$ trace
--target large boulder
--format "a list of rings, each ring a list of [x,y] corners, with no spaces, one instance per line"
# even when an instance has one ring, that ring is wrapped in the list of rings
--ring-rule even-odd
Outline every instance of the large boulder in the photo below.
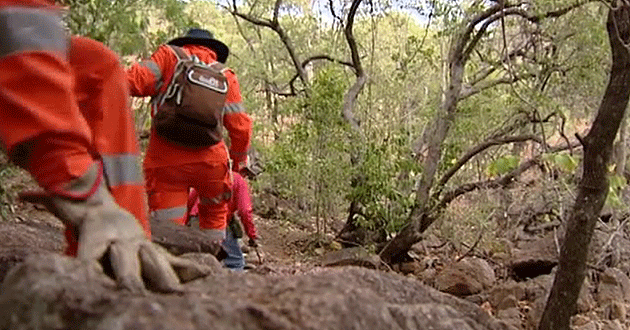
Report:
[[[211,276],[186,284],[186,293],[175,295],[154,294],[136,295],[117,290],[113,281],[93,266],[63,256],[46,254],[30,256],[21,264],[12,269],[2,285],[0,293],[0,329],[107,329],[116,330],[169,329],[173,330],[204,329],[230,330],[245,329],[391,329],[478,330],[511,329],[506,325],[500,323],[473,304],[422,285],[416,280],[395,274],[355,267],[319,268],[301,275],[271,277],[245,273],[217,272]]]
[[[436,282],[436,288],[441,291],[453,294],[457,296],[465,296],[479,293],[483,290],[488,289],[495,284],[496,279],[494,271],[486,261],[482,259],[473,257],[474,258],[466,258],[448,266],[437,275]]]
[[[346,248],[336,251],[329,252],[322,257],[321,265],[326,267],[345,266],[358,266],[373,269],[378,269],[381,265],[381,261],[378,255],[370,253],[363,247],[354,247],[350,248]]]

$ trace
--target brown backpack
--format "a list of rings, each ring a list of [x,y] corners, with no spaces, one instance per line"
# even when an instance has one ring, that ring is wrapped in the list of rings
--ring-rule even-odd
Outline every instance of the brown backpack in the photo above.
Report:
[[[201,61],[195,56],[189,56],[179,47],[169,45],[176,55],[178,59],[173,76],[165,92],[158,96],[157,111],[153,119],[153,123],[156,133],[162,137],[174,143],[185,147],[200,148],[212,146],[222,140],[222,119],[223,109],[228,89],[227,79],[223,73],[225,69],[221,63],[217,62],[207,64]]]

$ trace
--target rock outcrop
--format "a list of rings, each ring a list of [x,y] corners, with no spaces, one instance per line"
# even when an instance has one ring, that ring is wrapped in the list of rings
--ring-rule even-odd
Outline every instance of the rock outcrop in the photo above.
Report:
[[[2,285],[0,296],[0,329],[101,329],[120,330],[165,329],[176,330],[215,329],[220,330],[257,329],[384,329],[485,330],[514,329],[495,320],[474,304],[422,285],[419,281],[395,274],[355,267],[317,268],[305,274],[273,277],[229,272],[219,269],[211,276],[186,284],[187,292],[179,295],[164,295],[149,293],[140,296],[117,290],[114,282],[95,267],[61,255],[45,254],[31,256],[11,270]]]

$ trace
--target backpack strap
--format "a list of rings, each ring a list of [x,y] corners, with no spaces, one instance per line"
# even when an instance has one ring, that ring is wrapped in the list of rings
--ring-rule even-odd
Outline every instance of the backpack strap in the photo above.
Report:
[[[162,105],[166,99],[173,96],[173,93],[178,92],[174,85],[175,81],[175,77],[180,73],[183,67],[182,62],[191,58],[182,48],[178,46],[170,45],[166,44],[176,57],[178,62],[175,65],[173,74],[170,81],[169,81],[165,91],[157,95],[155,100],[156,108]]]
[[[167,44],[167,45],[172,51],[177,58],[179,63],[180,61],[191,59],[191,56],[186,53],[181,47]],[[212,68],[223,73],[227,70],[229,70],[229,68],[225,67],[222,63],[218,61],[214,61],[213,63],[207,65]],[[192,58],[196,59],[197,57],[193,54]]]
[[[214,62],[208,65],[210,67],[224,74],[224,73],[228,68],[226,67],[221,63],[217,61],[214,61]]]
[[[173,52],[179,61],[190,59],[190,57],[181,47],[172,45],[167,45]]]

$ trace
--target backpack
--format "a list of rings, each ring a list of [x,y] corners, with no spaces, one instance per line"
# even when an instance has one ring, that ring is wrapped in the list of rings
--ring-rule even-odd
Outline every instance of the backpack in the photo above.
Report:
[[[178,59],[171,81],[162,95],[158,96],[157,111],[153,119],[153,123],[156,133],[167,140],[184,147],[197,148],[209,147],[221,141],[223,136],[222,129],[222,119],[223,109],[228,89],[227,79],[223,73],[226,70],[220,62],[215,62],[209,65],[201,61],[195,56],[189,56],[179,47],[169,45],[174,52]]]

